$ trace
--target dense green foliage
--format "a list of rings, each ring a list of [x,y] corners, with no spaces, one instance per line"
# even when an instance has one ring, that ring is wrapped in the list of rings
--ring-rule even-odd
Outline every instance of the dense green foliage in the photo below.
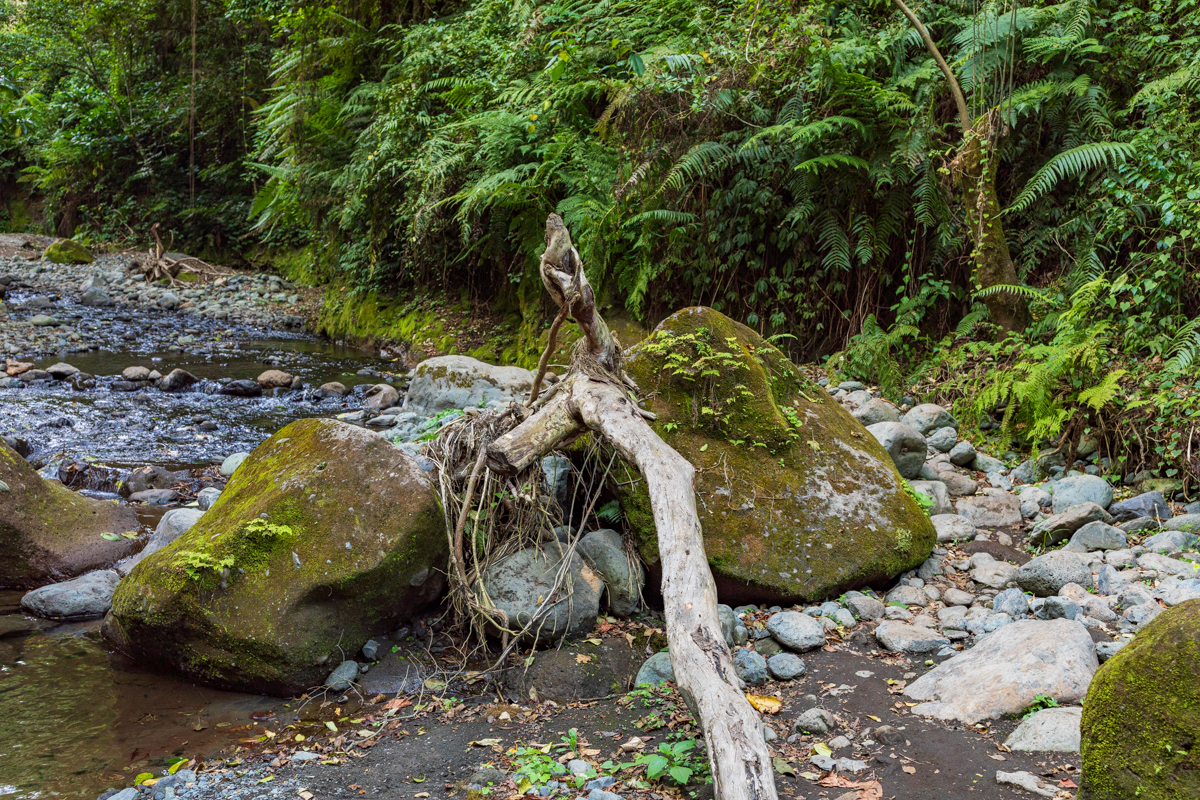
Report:
[[[830,368],[881,383],[896,397],[924,375],[951,375],[976,414],[996,416],[1006,437],[1077,439],[1135,385],[1170,393],[1195,374],[1200,342],[1196,235],[1200,234],[1200,8],[1194,0],[1083,0],[1026,4],[932,0],[915,8],[961,83],[971,117],[993,132],[982,157],[995,171],[1002,223],[1022,286],[987,291],[1020,292],[1031,301],[1032,328],[1005,340],[987,319],[974,268],[962,176],[963,131],[944,77],[911,25],[891,2],[724,0],[471,0],[429,4],[371,0],[29,0],[0,2],[0,183],[10,195],[19,177],[44,200],[47,226],[96,238],[137,238],[156,220],[187,242],[228,254],[258,245],[303,251],[303,273],[364,290],[449,289],[538,320],[544,303],[535,268],[547,212],[563,214],[604,303],[651,321],[689,303],[713,305],[806,357],[839,352]],[[191,67],[191,13],[197,11],[195,73]],[[195,88],[195,146],[190,145],[190,93]],[[29,223],[10,202],[10,226]],[[1157,402],[1154,418],[1178,414]],[[187,164],[195,153],[194,198]]]

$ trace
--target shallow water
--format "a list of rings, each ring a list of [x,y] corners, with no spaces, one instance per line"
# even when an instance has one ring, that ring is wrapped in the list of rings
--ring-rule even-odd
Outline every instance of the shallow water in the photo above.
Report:
[[[272,366],[287,371],[313,387],[334,379],[348,386],[374,384],[399,367],[366,352],[287,332],[240,327],[151,309],[86,308],[64,299],[45,310],[83,335],[87,352],[75,352],[80,344],[64,341],[62,351],[32,360],[40,369],[61,361],[97,377],[94,387],[78,390],[65,381],[0,391],[0,432],[26,439],[33,449],[31,460],[38,466],[65,458],[119,467],[153,464],[175,469],[217,463],[231,452],[248,451],[292,420],[359,408],[359,397],[320,400],[311,392],[293,392],[281,397],[239,398],[214,394],[217,378],[253,379]],[[22,592],[0,591],[0,800],[58,797],[91,800],[105,789],[129,787],[139,771],[160,771],[172,756],[205,756],[236,747],[254,713],[285,712],[283,700],[208,689],[176,675],[148,672],[121,656],[110,653],[99,636],[99,622],[55,626],[23,616],[18,608]],[[128,366],[145,366],[165,374],[178,366],[207,381],[200,391],[168,394],[148,387],[135,392],[112,391],[111,385]],[[143,523],[152,529],[162,508],[138,510]],[[7,301],[19,317],[25,296],[17,293]],[[197,428],[206,419],[218,424],[211,433]]]
[[[142,672],[131,661],[108,653],[98,634],[99,622],[56,626],[40,632],[4,636],[4,630],[35,622],[19,614],[20,592],[0,591],[0,795],[15,800],[40,797],[93,798],[108,787],[121,788],[131,784],[137,771],[159,771],[170,757],[204,755],[236,743],[239,728],[253,723],[249,714],[274,709],[282,703],[277,699],[227,692],[200,686],[176,676]]]
[[[57,455],[115,466],[132,466],[151,463],[169,467],[198,466],[218,462],[231,452],[248,451],[290,421],[311,416],[326,416],[360,407],[357,394],[343,399],[321,399],[312,392],[292,392],[280,397],[239,398],[215,394],[218,379],[253,379],[269,368],[283,369],[312,387],[335,380],[349,387],[372,385],[402,366],[379,359],[372,353],[289,332],[240,327],[149,309],[90,308],[60,299],[44,311],[69,324],[84,337],[88,352],[69,352],[79,344],[65,342],[63,351],[32,360],[41,369],[62,361],[96,377],[95,387],[79,390],[67,382],[38,383],[21,389],[0,390],[0,432],[25,438],[35,450],[30,460],[40,464]],[[168,393],[149,388],[133,392],[112,391],[111,386],[129,366],[144,366],[164,374],[181,367],[204,381],[189,392]],[[13,294],[9,302],[19,316],[30,294]],[[196,426],[207,420],[218,424],[215,431],[202,431]]]

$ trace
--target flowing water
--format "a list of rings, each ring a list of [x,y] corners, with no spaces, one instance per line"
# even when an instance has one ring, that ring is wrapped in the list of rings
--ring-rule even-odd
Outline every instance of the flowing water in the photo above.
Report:
[[[345,399],[321,399],[311,390],[274,397],[238,398],[215,394],[218,378],[251,379],[272,366],[287,371],[313,387],[330,380],[353,386],[377,383],[397,367],[365,352],[283,332],[238,328],[154,310],[92,309],[59,300],[51,312],[85,332],[86,352],[69,352],[77,343],[35,361],[39,369],[63,361],[96,378],[82,389],[68,381],[0,391],[0,432],[27,440],[35,466],[77,460],[123,468],[151,463],[172,468],[196,468],[218,463],[231,452],[247,451],[293,419],[331,415],[360,406],[357,393]],[[127,787],[138,772],[161,769],[171,757],[205,755],[235,746],[255,717],[282,711],[282,700],[205,688],[178,676],[150,673],[107,649],[98,632],[100,622],[53,625],[22,615],[19,592],[0,590],[0,800],[45,797],[92,798],[105,789]],[[165,374],[180,366],[203,380],[201,391],[173,394],[147,388],[134,392],[112,391],[122,369],[142,365]],[[143,523],[152,528],[160,511],[143,512]],[[23,295],[9,296],[9,305],[19,310]],[[216,423],[215,431],[199,428],[204,421]]]

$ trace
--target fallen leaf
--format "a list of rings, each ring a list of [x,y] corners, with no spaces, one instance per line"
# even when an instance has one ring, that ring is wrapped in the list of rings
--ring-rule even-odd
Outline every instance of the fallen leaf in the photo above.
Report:
[[[601,640],[596,638],[591,638],[584,640],[590,643],[595,645],[599,645],[601,644]]]
[[[797,774],[793,767],[787,761],[780,757],[776,756],[773,760],[773,765],[776,772],[781,775],[785,775],[796,776]]]
[[[331,721],[325,722],[325,727],[332,732],[337,733],[338,729],[335,723]]]
[[[1003,755],[997,754],[989,754],[989,757],[994,760],[1001,761],[1006,761],[1006,759]]]
[[[576,659],[575,659],[578,663],[585,664],[589,663],[593,657],[589,655],[581,654],[576,654]]]
[[[881,722],[880,718],[876,716],[868,714],[867,717],[872,720],[876,722]]]
[[[314,796],[312,792],[302,789],[297,792],[297,795],[303,800],[313,800]]]
[[[811,781],[815,780],[819,777],[818,774],[810,771],[799,773],[799,777],[805,778],[807,780]]]
[[[447,688],[446,682],[435,678],[429,678],[424,681],[425,688],[431,691],[441,691]]]
[[[815,743],[812,748],[813,752],[819,755],[826,756],[831,756],[832,752],[830,747],[826,744],[822,742]]]
[[[412,782],[415,783],[420,783],[424,782],[427,778],[424,776],[423,776],[416,778],[412,778]]]
[[[484,738],[486,739],[474,740],[468,743],[472,746],[487,747],[498,745],[500,742],[499,738]]]
[[[116,534],[109,532],[103,532],[99,535],[104,539],[110,541],[121,541],[122,537]]]
[[[782,701],[777,697],[747,693],[745,696],[752,707],[763,713],[770,714],[778,714],[782,708]]]
[[[1069,778],[1064,778],[1059,780],[1059,786],[1062,788],[1078,788],[1077,784]]]
[[[638,737],[633,737],[626,742],[620,745],[618,749],[624,752],[628,752],[642,748],[644,744],[643,740]]]
[[[908,765],[902,765],[902,771],[907,774],[916,774],[916,768]]]
[[[275,776],[273,774],[268,776],[256,782],[259,784],[263,784],[268,782],[273,781]]]
[[[416,798],[426,798],[430,797],[430,793],[428,792],[422,792],[415,795],[413,796]]]
[[[383,705],[383,710],[397,710],[412,706],[412,701],[408,698],[397,698],[388,702]]]

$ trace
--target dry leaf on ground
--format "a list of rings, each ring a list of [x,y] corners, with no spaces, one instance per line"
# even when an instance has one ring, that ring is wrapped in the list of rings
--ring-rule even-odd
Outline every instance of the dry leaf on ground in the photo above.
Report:
[[[778,714],[782,708],[782,701],[777,697],[747,693],[745,696],[752,707],[761,712],[768,714]]]

